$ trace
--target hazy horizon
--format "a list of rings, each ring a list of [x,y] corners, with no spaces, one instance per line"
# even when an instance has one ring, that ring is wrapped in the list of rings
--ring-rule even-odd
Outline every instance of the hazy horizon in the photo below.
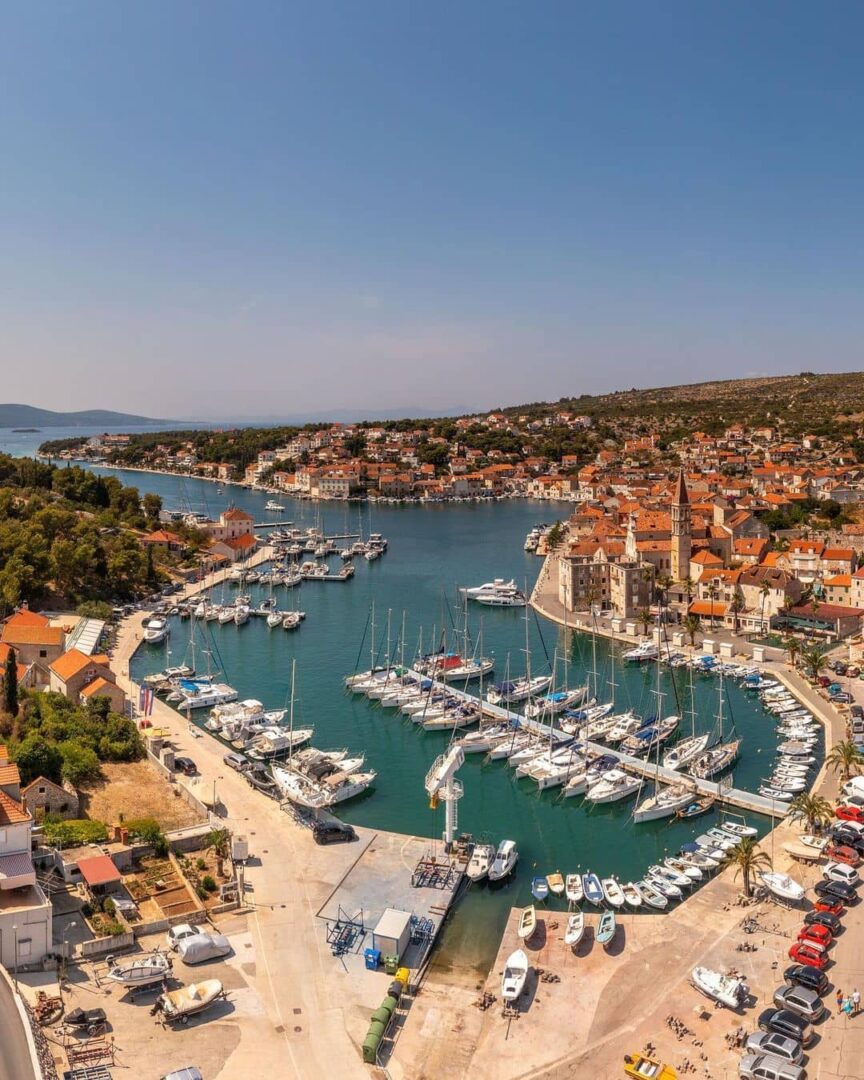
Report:
[[[7,9],[0,48],[8,103],[0,118],[5,157],[0,347],[5,397],[59,410],[105,408],[159,417],[226,419],[355,413],[370,416],[466,412],[585,393],[755,375],[860,369],[864,313],[858,294],[862,260],[861,7],[842,3],[826,11],[801,3],[707,7],[674,0],[659,8],[627,1],[612,10],[563,2],[407,5],[381,0],[366,8],[332,0],[304,8],[263,0],[252,6],[217,0],[202,7],[159,0],[137,7],[96,0],[86,5],[18,5]]]

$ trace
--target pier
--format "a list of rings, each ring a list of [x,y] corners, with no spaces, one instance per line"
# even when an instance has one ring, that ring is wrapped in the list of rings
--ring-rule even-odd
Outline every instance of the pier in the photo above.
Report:
[[[785,817],[789,804],[732,786],[721,778],[717,781],[697,778],[627,754],[602,744],[586,740],[579,740],[591,753],[611,755],[617,758],[621,768],[649,779],[656,778],[666,783],[690,786],[694,794],[711,796],[720,803],[767,816],[773,819]],[[565,732],[553,728],[550,735],[550,727],[508,709],[493,705],[464,690],[457,689],[447,684],[436,684],[469,704],[479,705],[484,717],[534,732],[554,742],[562,742],[570,738]],[[413,670],[411,675],[419,680],[425,677]]]

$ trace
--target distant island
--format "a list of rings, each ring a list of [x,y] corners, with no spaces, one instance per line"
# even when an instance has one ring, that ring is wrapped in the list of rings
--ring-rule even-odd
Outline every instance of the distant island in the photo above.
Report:
[[[38,430],[44,427],[58,427],[97,426],[114,427],[132,425],[162,424],[167,421],[137,415],[98,409],[69,412],[58,412],[20,404],[0,404],[0,427],[31,431]]]

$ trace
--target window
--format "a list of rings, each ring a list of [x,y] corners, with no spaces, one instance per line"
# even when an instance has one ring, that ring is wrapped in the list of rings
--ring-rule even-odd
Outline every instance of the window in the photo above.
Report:
[[[40,658],[47,658],[47,650],[43,649],[39,649],[39,654]]]

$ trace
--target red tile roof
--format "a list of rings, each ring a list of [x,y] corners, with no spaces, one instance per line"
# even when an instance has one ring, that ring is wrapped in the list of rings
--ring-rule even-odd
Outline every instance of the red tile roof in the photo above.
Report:
[[[102,854],[95,856],[78,860],[78,868],[86,883],[92,887],[120,881],[121,874],[109,856]]]

